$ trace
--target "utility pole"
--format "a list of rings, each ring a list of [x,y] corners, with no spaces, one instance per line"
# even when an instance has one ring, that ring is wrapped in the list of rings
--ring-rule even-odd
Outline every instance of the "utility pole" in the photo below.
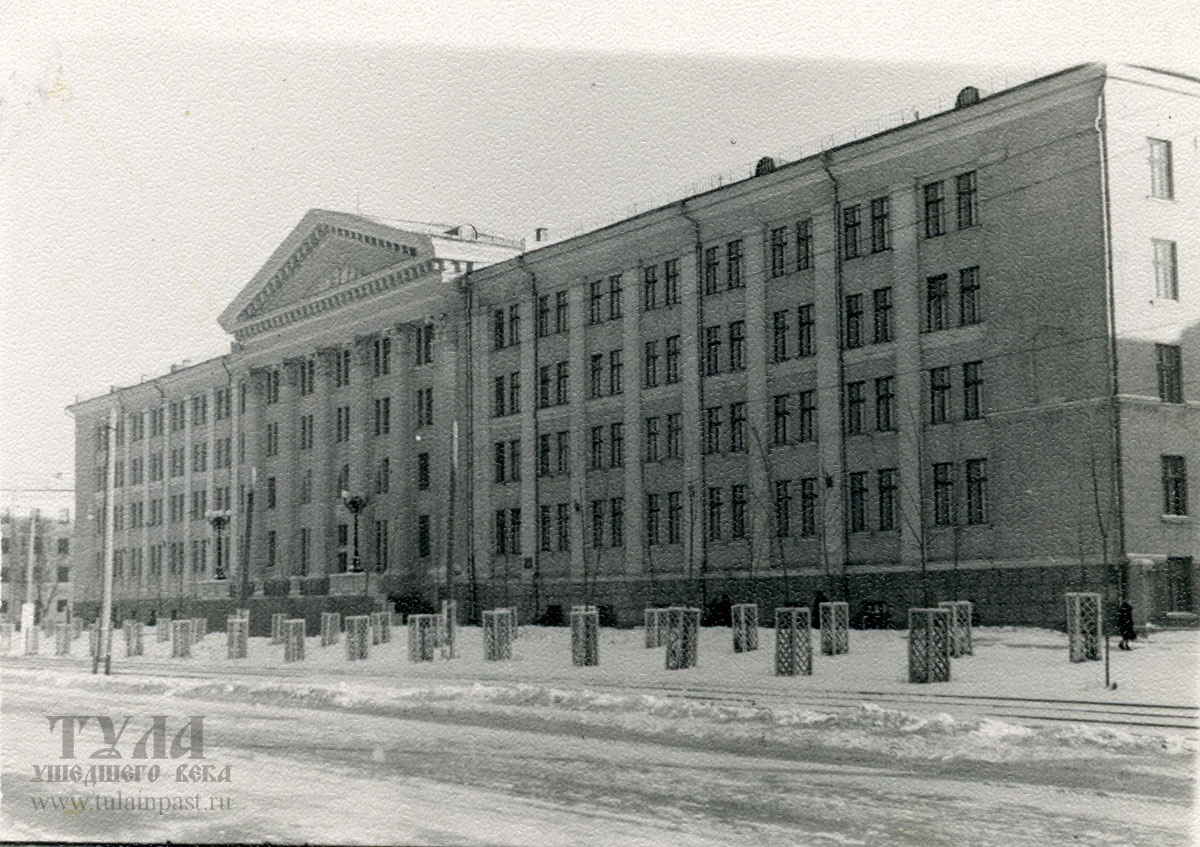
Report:
[[[102,655],[104,662],[104,674],[111,675],[111,630],[113,575],[113,561],[115,493],[115,453],[113,446],[117,421],[117,409],[114,405],[110,410],[106,434],[106,467],[103,566],[102,599],[100,618],[98,622],[98,641],[96,654],[93,663],[93,674],[97,673]]]

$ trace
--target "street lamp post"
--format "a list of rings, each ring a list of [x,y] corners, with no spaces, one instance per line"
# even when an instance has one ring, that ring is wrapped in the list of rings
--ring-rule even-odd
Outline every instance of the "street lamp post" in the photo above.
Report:
[[[341,493],[341,498],[345,507],[353,515],[353,538],[352,557],[349,572],[357,573],[362,571],[359,544],[359,516],[366,507],[368,499],[365,495],[353,494],[344,489]],[[369,571],[365,578],[364,593],[369,596]]]
[[[230,521],[232,513],[230,510],[210,510],[204,515],[212,526],[215,536],[215,559],[214,578],[221,581],[226,578],[224,558],[222,554],[224,546],[223,542],[224,532]]]

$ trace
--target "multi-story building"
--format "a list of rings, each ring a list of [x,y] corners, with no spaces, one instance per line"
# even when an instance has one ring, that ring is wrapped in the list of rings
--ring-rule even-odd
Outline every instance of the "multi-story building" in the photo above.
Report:
[[[257,469],[256,497],[277,497],[274,509],[255,507],[249,574],[337,573],[343,568],[347,517],[334,494],[370,479],[385,457],[404,485],[369,504],[371,526],[390,520],[387,592],[445,592],[445,578],[477,605],[519,605],[530,616],[583,601],[612,605],[622,620],[649,603],[748,600],[807,603],[813,593],[906,605],[956,597],[973,598],[985,620],[1053,622],[1061,619],[1063,590],[1100,589],[1152,615],[1195,608],[1200,528],[1188,505],[1187,470],[1200,464],[1200,399],[1188,374],[1200,357],[1200,152],[1200,79],[1140,67],[1085,65],[988,96],[965,88],[953,109],[780,166],[764,158],[751,178],[468,272],[458,289],[437,274],[437,306],[415,306],[407,287],[358,301],[288,281],[323,269],[299,249],[324,213],[311,215],[221,319],[238,341],[228,359],[206,364],[195,385],[223,382],[248,408],[229,424],[237,458],[230,474],[245,486],[247,465]],[[112,397],[79,405],[81,474],[97,461],[87,436]],[[377,442],[381,398],[405,396],[401,439]],[[375,365],[384,329],[407,351],[403,373],[380,376]],[[422,370],[419,339],[424,325],[435,325],[434,368]],[[430,423],[421,405],[423,385],[448,395]],[[322,444],[307,462],[303,419],[309,413]],[[305,367],[315,367],[321,387],[313,400],[302,391]],[[343,389],[336,374],[348,354],[356,377]],[[314,296],[334,302],[320,315],[303,312]],[[337,215],[349,232],[359,232],[363,219]],[[304,503],[309,470],[318,500]],[[295,305],[260,307],[272,295]]]
[[[10,505],[0,515],[0,616],[12,623],[20,622],[23,603],[33,603],[35,622],[68,621],[72,613],[73,587],[71,560],[72,520],[69,506],[45,510]]]

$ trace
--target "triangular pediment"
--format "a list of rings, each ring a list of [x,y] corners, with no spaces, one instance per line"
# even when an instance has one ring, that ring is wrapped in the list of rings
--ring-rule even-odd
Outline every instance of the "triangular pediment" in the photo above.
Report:
[[[418,264],[430,256],[428,236],[390,228],[372,220],[342,213],[315,210],[310,211],[222,315],[218,322],[232,334],[243,325],[349,287],[384,270]]]

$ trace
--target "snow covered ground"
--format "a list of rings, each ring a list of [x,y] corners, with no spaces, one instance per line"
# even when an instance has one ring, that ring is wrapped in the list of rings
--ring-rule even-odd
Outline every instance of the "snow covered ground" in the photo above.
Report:
[[[698,668],[667,672],[662,649],[644,649],[642,630],[602,630],[599,668],[572,667],[568,630],[524,627],[510,662],[484,662],[479,629],[461,629],[458,658],[412,665],[400,627],[363,662],[347,663],[344,644],[323,648],[309,637],[304,662],[283,664],[283,646],[252,638],[248,659],[226,660],[224,633],[208,634],[190,659],[170,659],[170,647],[145,630],[145,656],[126,659],[120,632],[114,641],[113,677],[92,676],[86,638],[73,642],[74,656],[54,658],[48,642],[39,657],[7,656],[1,665],[0,736],[3,746],[0,838],[234,840],[522,844],[743,844],[1042,844],[1074,838],[1089,844],[1189,844],[1194,834],[1200,632],[1157,632],[1127,653],[1113,650],[1107,689],[1103,662],[1069,663],[1064,634],[1024,628],[976,629],[974,655],[953,660],[951,683],[909,685],[905,632],[852,632],[849,655],[815,657],[812,677],[773,676],[773,636],[764,628],[759,652],[734,654],[729,629],[702,629]],[[204,715],[205,762],[232,768],[228,784],[176,783],[173,759],[170,782],[90,785],[33,780],[34,766],[61,763],[61,733],[48,730],[48,714],[132,715],[130,738],[143,735],[150,715]],[[153,812],[103,809],[118,789],[128,797],[192,796],[215,807]]]

